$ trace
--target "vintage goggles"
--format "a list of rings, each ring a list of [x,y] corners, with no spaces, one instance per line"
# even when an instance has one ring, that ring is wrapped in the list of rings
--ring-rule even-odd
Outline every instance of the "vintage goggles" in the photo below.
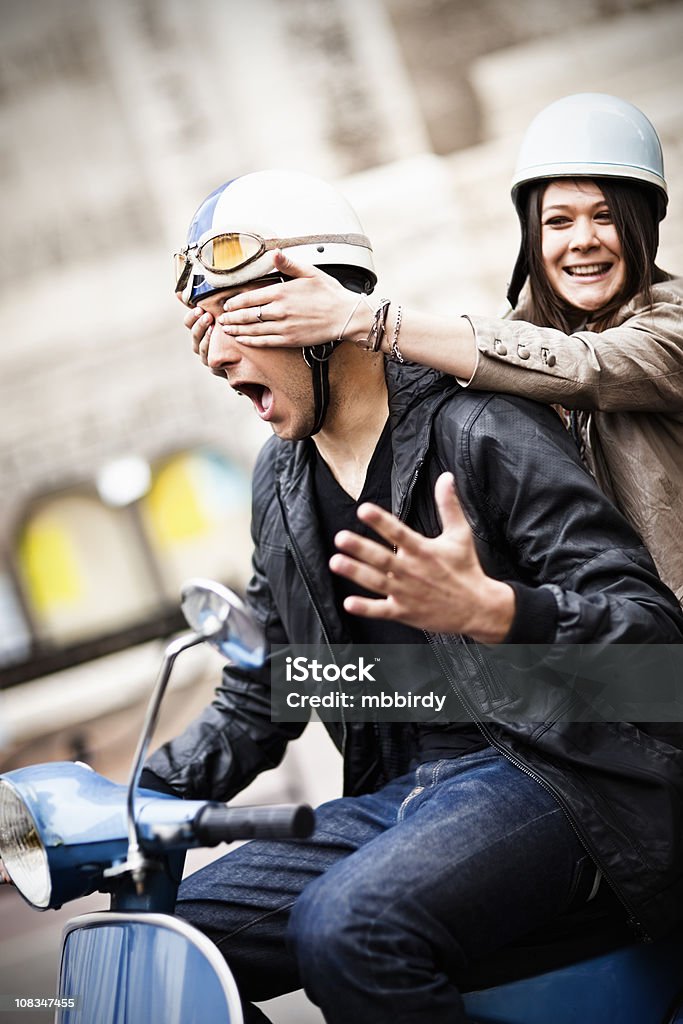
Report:
[[[270,250],[306,245],[319,245],[321,253],[325,243],[341,243],[370,248],[369,238],[361,234],[341,234],[307,235],[287,238],[265,239],[258,235],[246,232],[234,232],[209,235],[174,255],[175,293],[184,292],[195,266],[199,265],[214,275],[229,274],[246,266]]]

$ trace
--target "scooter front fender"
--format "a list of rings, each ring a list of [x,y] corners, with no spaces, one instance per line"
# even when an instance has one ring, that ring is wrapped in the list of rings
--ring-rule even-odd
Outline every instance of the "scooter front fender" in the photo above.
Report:
[[[235,981],[224,959],[209,939],[184,921],[164,914],[99,912],[78,917],[68,923],[63,932],[58,985],[59,1002],[75,1001],[73,1008],[63,1005],[56,1011],[55,1024],[148,1024],[154,1021],[175,1024],[243,1024],[243,1015]]]

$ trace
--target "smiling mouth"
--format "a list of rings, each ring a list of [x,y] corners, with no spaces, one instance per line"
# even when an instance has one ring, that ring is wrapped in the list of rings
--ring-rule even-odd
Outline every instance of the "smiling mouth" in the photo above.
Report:
[[[242,382],[230,385],[237,393],[250,399],[258,415],[265,420],[269,420],[273,402],[273,396],[271,391],[267,386],[252,382]]]
[[[574,278],[594,278],[603,276],[608,273],[611,268],[612,264],[608,262],[596,263],[588,265],[582,265],[566,267],[563,268],[565,273]]]

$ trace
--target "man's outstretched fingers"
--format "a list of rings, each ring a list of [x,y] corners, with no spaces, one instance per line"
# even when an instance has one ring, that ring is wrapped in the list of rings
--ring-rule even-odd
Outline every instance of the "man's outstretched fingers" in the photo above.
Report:
[[[367,525],[371,526],[374,531],[381,536],[393,546],[402,548],[406,553],[418,554],[423,537],[404,524],[393,514],[376,505],[369,503],[363,503],[357,510],[358,518]]]
[[[452,472],[445,472],[440,475],[436,481],[434,493],[437,507],[441,521],[443,531],[445,532],[452,528],[456,529],[468,525],[459,501],[455,487],[455,480]]]
[[[334,572],[371,591],[379,594],[386,595],[390,579],[387,574],[355,560],[345,555],[334,554],[329,562],[330,569]]]
[[[392,611],[389,602],[385,599],[371,599],[353,595],[344,599],[344,608],[348,613],[374,619],[396,619],[396,615]]]
[[[356,560],[369,565],[384,573],[388,572],[392,569],[395,558],[392,550],[383,545],[347,530],[342,530],[335,537],[335,544],[340,551]]]

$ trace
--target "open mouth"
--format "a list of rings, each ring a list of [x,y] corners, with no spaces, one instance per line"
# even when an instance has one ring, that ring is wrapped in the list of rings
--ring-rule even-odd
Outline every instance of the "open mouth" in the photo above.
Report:
[[[230,384],[238,393],[250,399],[258,415],[265,420],[269,420],[273,402],[273,395],[270,389],[264,385],[252,382],[240,382],[239,384]]]
[[[565,273],[574,278],[579,279],[596,279],[604,276],[610,271],[612,264],[607,262],[582,265],[563,267]]]

